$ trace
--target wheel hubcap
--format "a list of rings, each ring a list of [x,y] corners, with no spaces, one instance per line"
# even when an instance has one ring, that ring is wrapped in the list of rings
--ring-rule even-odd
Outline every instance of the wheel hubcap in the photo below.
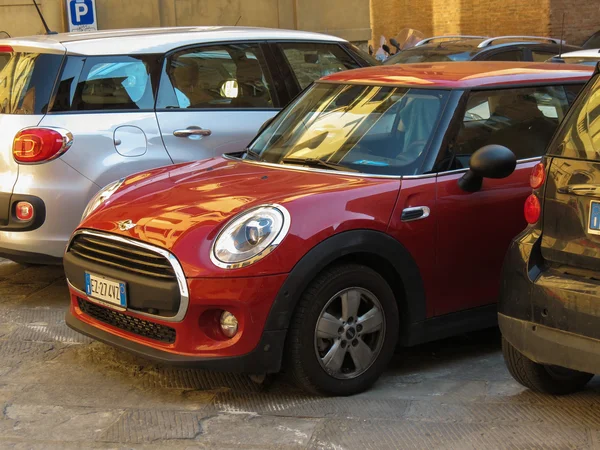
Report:
[[[354,287],[343,290],[330,299],[322,310],[316,325],[314,340],[317,358],[323,369],[332,376],[339,379],[349,379],[357,377],[367,371],[377,358],[383,344],[385,333],[385,320],[380,302],[375,295],[366,289]]]

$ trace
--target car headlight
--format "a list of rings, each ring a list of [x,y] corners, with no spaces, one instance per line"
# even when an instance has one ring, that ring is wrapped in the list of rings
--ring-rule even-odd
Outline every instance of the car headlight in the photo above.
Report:
[[[85,209],[81,219],[81,221],[85,220],[90,214],[111,197],[114,192],[117,191],[124,181],[124,178],[117,181],[111,183],[106,186],[99,191],[90,201]]]
[[[211,260],[218,267],[229,269],[243,267],[254,263],[270,253],[286,236],[290,226],[290,216],[288,211],[280,205],[265,205],[246,211],[235,217],[227,224],[214,241],[211,252]]]

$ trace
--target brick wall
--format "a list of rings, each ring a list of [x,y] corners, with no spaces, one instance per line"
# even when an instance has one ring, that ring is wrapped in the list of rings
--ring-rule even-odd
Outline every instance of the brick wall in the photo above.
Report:
[[[550,0],[551,4],[550,19],[550,29],[552,34],[556,36],[560,36],[563,16],[563,11],[565,14],[565,40],[576,45],[581,45],[585,39],[600,29],[600,1],[596,0]]]
[[[374,42],[378,42],[380,34],[389,37],[396,35],[401,28],[413,28],[423,32],[426,36],[450,34],[497,35],[536,35],[560,37],[563,10],[567,13],[565,24],[565,38],[569,43],[580,44],[587,36],[600,29],[600,1],[596,0],[417,0],[371,0],[371,24]]]

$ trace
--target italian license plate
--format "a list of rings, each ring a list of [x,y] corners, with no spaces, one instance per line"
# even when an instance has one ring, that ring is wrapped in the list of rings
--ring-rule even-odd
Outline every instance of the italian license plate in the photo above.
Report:
[[[85,282],[86,294],[90,297],[112,304],[123,307],[127,307],[126,287],[126,283],[110,279],[97,275],[86,272],[85,275]]]

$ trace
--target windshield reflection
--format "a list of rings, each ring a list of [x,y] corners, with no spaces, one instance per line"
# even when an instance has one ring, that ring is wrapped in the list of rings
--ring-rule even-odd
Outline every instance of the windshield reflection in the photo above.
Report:
[[[263,161],[280,164],[300,164],[332,170],[356,171],[365,173],[397,175],[414,175],[420,172],[428,145],[435,132],[439,117],[448,96],[448,91],[385,86],[343,85],[318,83],[279,115],[252,144],[249,149]]]

